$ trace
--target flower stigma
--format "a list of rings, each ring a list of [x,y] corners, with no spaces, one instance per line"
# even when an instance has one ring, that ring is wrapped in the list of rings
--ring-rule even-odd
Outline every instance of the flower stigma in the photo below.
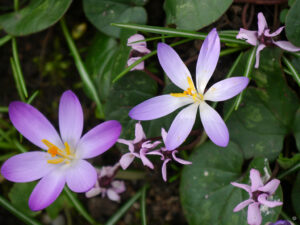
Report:
[[[64,143],[65,147],[64,149],[60,149],[49,141],[45,139],[42,140],[42,141],[48,148],[47,154],[48,152],[51,156],[52,157],[57,157],[57,158],[49,160],[47,160],[48,163],[53,164],[58,164],[64,162],[68,164],[69,164],[72,159],[74,158],[74,154],[71,152],[70,147],[67,142]]]

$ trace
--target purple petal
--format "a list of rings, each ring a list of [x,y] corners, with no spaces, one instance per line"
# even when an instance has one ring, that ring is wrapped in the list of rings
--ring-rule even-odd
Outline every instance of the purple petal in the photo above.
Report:
[[[167,75],[174,84],[180,88],[184,90],[188,90],[186,89],[189,88],[188,79],[186,78],[191,77],[191,76],[189,71],[186,66],[180,58],[173,48],[168,45],[163,43],[159,43],[157,49],[157,54],[160,64]]]
[[[175,149],[179,146],[185,141],[189,134],[192,129],[193,125],[194,125],[198,107],[197,104],[193,104],[189,106],[180,111],[172,123],[167,135],[165,143],[167,150],[171,150]]]
[[[172,155],[173,159],[179,163],[184,165],[188,165],[192,164],[192,162],[185,160],[182,159],[177,157],[176,154],[177,153],[179,152],[175,150],[175,151],[172,152]]]
[[[107,196],[110,200],[118,202],[120,201],[120,197],[118,193],[116,193],[113,189],[109,188],[107,191]]]
[[[149,150],[149,149],[153,149],[154,148],[161,143],[161,141],[157,141],[153,142],[149,141],[145,141],[147,142],[142,143],[142,148],[145,148]]]
[[[254,46],[256,46],[258,41],[257,36],[257,31],[251,31],[241,28],[240,29],[240,30],[237,36],[236,37],[237,39],[241,39],[246,41],[248,43]]]
[[[81,105],[77,97],[73,92],[69,90],[64,92],[60,100],[59,107],[59,125],[61,137],[63,141],[64,142],[68,142],[69,146],[73,149],[75,149],[76,145],[78,142],[81,136],[83,127],[83,113]]]
[[[183,106],[188,104],[193,103],[193,99],[188,97],[176,97],[169,95],[162,95],[160,96],[154,97],[143,102],[136,106],[129,112],[129,116],[133,119],[138,120],[151,120],[159,118],[169,114],[179,108]]]
[[[43,209],[47,207],[55,201],[60,194],[65,184],[65,174],[66,173],[62,172],[61,168],[58,168],[41,179],[34,189],[30,196],[29,201],[29,208],[33,211],[38,211]]]
[[[258,36],[261,36],[263,34],[264,30],[268,28],[266,20],[263,14],[264,13],[259,12],[258,15]]]
[[[80,140],[77,146],[76,150],[76,154],[78,158],[85,159],[94,157],[99,155],[106,151],[114,145],[118,139],[120,135],[121,131],[121,125],[118,121],[112,120],[101,123],[97,126],[84,135]]]
[[[150,168],[150,169],[154,169],[154,166],[150,160],[146,157],[146,152],[149,150],[147,149],[141,149],[140,152],[140,157],[143,163],[143,165],[144,165]]]
[[[290,52],[295,52],[300,51],[300,47],[298,47],[294,45],[290,42],[286,41],[273,41],[274,44],[283,49]]]
[[[143,140],[144,139],[146,139],[145,133],[144,133],[142,125],[140,123],[136,123],[135,128],[135,139],[133,141],[134,145],[135,144]]]
[[[259,44],[256,51],[256,57],[255,68],[258,68],[259,67],[260,55],[260,51],[264,49],[264,48],[267,46],[263,44]]]
[[[140,42],[136,43],[132,43],[135,42],[140,41],[145,39],[143,35],[137,34],[135,34],[128,38],[127,46],[131,46],[132,48],[133,49],[141,53],[147,54],[151,52],[148,48],[147,50],[147,45],[145,41]]]
[[[43,144],[42,139],[46,139],[55,145],[63,150],[64,146],[57,132],[50,122],[46,118],[43,114],[42,114],[35,108],[28,104],[21,102],[12,102],[9,106],[9,116],[11,121],[17,130],[26,138],[34,144],[39,147],[43,149],[49,149]]]
[[[204,99],[206,100],[213,101],[223,101],[231,98],[235,96],[241,92],[242,90],[246,88],[250,80],[246,77],[231,77],[233,78],[228,78],[223,80],[216,83],[211,87],[209,89],[204,95]]]
[[[280,183],[280,180],[276,179],[274,179],[270,181],[262,187],[258,188],[259,191],[266,192],[270,195],[274,194]]]
[[[138,64],[129,71],[140,70],[144,70],[144,61],[142,61],[142,62]],[[127,62],[127,66],[130,66],[131,65],[141,58],[142,57],[133,57],[129,58]]]
[[[122,181],[116,180],[112,182],[111,185],[113,190],[117,193],[123,193],[126,189],[124,181]]]
[[[121,158],[119,162],[123,170],[126,170],[133,161],[135,157],[136,156],[131,153],[127,153],[125,154],[121,157]]]
[[[47,163],[47,157],[51,156],[47,153],[39,151],[33,152],[28,152],[16,155],[12,157],[5,161],[1,168],[1,174],[8,180],[15,182],[30,182],[41,178],[45,176],[57,166],[53,164]]]
[[[161,128],[161,134],[164,144],[166,141],[167,133],[164,128]]]
[[[199,92],[203,94],[206,86],[214,71],[216,67],[218,60],[220,52],[220,40],[217,32],[215,28],[210,31],[210,32],[205,39],[200,50],[199,56],[198,57],[196,69],[196,79],[198,92]]]
[[[167,163],[172,159],[167,159],[163,162],[162,169],[162,177],[165,182],[167,181]]]
[[[200,117],[205,131],[207,135],[211,140],[213,142],[217,145],[222,147],[226,147],[228,145],[229,139],[229,133],[227,128],[226,125],[223,120],[217,112],[205,102],[201,102],[200,107],[199,105],[200,111]]]
[[[86,192],[94,186],[96,182],[97,178],[97,174],[95,169],[91,164],[84,160],[79,160],[76,162],[71,162],[75,164],[70,166],[72,167],[68,169],[66,176],[66,181],[69,188],[74,192]]]
[[[258,190],[259,188],[264,186],[260,175],[259,171],[255,169],[251,169],[250,172],[251,187],[251,191],[254,192]]]
[[[241,210],[247,206],[251,203],[255,202],[253,201],[255,200],[249,199],[247,200],[246,200],[238,204],[233,210],[233,212],[237,212]]]
[[[284,26],[281,27],[274,32],[272,33],[270,33],[270,29],[268,29],[264,31],[264,35],[267,37],[272,37],[276,36],[280,34],[284,28]]]
[[[267,200],[268,196],[267,194],[260,194],[258,197],[258,202],[270,208],[276,207],[282,205],[283,203],[279,201],[269,201]]]
[[[253,225],[261,225],[262,219],[259,206],[259,203],[256,202],[251,204],[248,207],[248,213],[247,220],[248,224]]]
[[[243,189],[249,193],[250,197],[252,197],[251,187],[249,185],[237,183],[235,182],[231,182],[232,185],[238,187],[238,188],[242,188]]]

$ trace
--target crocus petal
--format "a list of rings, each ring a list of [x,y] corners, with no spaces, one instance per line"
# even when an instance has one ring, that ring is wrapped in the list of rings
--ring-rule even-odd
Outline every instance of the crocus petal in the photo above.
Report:
[[[228,145],[229,139],[229,133],[225,123],[218,113],[210,106],[205,102],[201,102],[199,107],[200,109],[200,117],[205,131],[208,136],[211,140],[213,142],[217,145],[222,147],[226,147]]]
[[[198,107],[197,104],[193,104],[189,106],[180,111],[172,123],[167,135],[165,143],[167,150],[172,150],[176,148],[182,144],[188,136],[193,126],[194,125]]]
[[[263,34],[264,30],[268,28],[266,20],[263,14],[264,13],[259,12],[258,15],[258,36],[261,36]]]
[[[241,28],[240,29],[240,30],[237,36],[236,37],[237,39],[241,39],[246,41],[248,43],[254,46],[256,46],[258,40],[257,39],[257,31],[251,31]]]
[[[205,100],[214,101],[223,101],[231,98],[235,96],[240,93],[243,89],[245,89],[249,82],[249,79],[246,77],[231,77],[233,78],[228,78],[216,83],[212,86],[209,89],[205,94],[204,97]]]
[[[85,193],[85,196],[88,198],[94,197],[100,194],[101,192],[101,188],[97,187],[96,188],[92,188],[92,189]]]
[[[294,45],[290,42],[286,41],[273,41],[274,44],[283,49],[290,52],[295,52],[300,51],[300,47],[298,47]]]
[[[254,192],[258,190],[259,188],[264,186],[260,175],[259,171],[255,169],[251,169],[250,172],[251,187],[251,191]]]
[[[146,152],[149,150],[147,149],[141,149],[140,152],[140,157],[143,163],[143,165],[144,165],[150,168],[150,169],[154,169],[154,166],[150,160],[146,157]]]
[[[125,154],[121,157],[121,158],[119,162],[123,170],[126,170],[131,163],[132,163],[135,157],[136,156],[131,153],[127,153]]]
[[[47,207],[55,201],[56,199],[60,194],[64,186],[65,182],[65,173],[60,169],[62,168],[58,168],[47,175],[41,179],[34,189],[30,196],[29,201],[29,208],[33,211],[38,211],[43,209]]]
[[[119,122],[114,120],[110,120],[102,123],[91,130],[82,137],[79,142],[76,149],[76,154],[78,158],[84,159],[91,158],[97,156],[101,154],[107,150],[115,144],[119,137],[121,132],[121,126]]]
[[[146,46],[147,46],[146,42],[140,40],[144,40],[145,39],[143,35],[137,34],[136,34],[132,35],[132,36],[128,38],[127,46],[133,47],[131,48],[141,53],[147,54],[151,52]],[[138,42],[136,41],[140,41],[142,42]],[[136,44],[133,42],[137,42]]]
[[[241,210],[247,206],[251,203],[255,202],[253,201],[255,200],[249,199],[247,200],[246,200],[238,204],[233,210],[233,212],[237,212]]]
[[[118,202],[120,201],[120,197],[118,193],[117,193],[112,189],[111,188],[107,190],[107,195],[110,200]]]
[[[268,196],[267,194],[260,194],[258,197],[258,202],[270,208],[276,207],[282,205],[283,203],[279,201],[269,201],[267,200]]]
[[[188,97],[176,97],[169,95],[162,95],[160,96],[154,97],[143,102],[136,106],[129,112],[129,116],[133,119],[138,120],[151,120],[159,118],[169,114],[179,108],[183,106],[188,104],[193,103],[193,99]]]
[[[175,150],[175,151],[172,152],[172,155],[173,159],[179,163],[184,165],[188,165],[192,164],[192,162],[185,160],[182,159],[177,157],[176,154],[177,153],[179,152]]]
[[[215,28],[207,35],[203,43],[198,57],[196,69],[196,79],[198,92],[202,93],[203,95],[206,86],[214,71],[216,67],[218,60],[220,52],[220,40],[217,32]]]
[[[95,184],[97,179],[97,174],[95,169],[91,164],[84,160],[79,160],[76,162],[72,162],[72,164],[70,168],[69,167],[66,176],[66,181],[69,188],[74,192],[86,192],[92,188]]]
[[[12,102],[9,106],[9,116],[11,121],[17,130],[26,138],[34,144],[39,147],[43,149],[48,149],[46,145],[45,146],[41,140],[46,139],[55,145],[59,148],[64,148],[60,138],[57,132],[50,122],[46,118],[46,117],[35,108],[28,104],[21,102]]]
[[[256,202],[251,204],[248,207],[248,213],[247,220],[249,225],[261,225],[262,219],[259,206],[259,203]]]
[[[256,51],[256,57],[255,68],[258,68],[259,67],[260,55],[260,51],[264,49],[264,48],[267,46],[263,44],[259,44]]]
[[[81,105],[77,97],[71,90],[64,92],[60,100],[59,107],[59,126],[61,137],[63,141],[64,142],[68,142],[68,143],[72,149],[75,149],[76,145],[80,138],[82,133],[83,125],[83,113]]]
[[[111,184],[113,190],[117,193],[121,193],[125,191],[126,189],[124,181],[123,181],[115,180],[117,181],[113,181]]]
[[[276,179],[274,179],[270,181],[262,187],[258,188],[259,191],[266,192],[270,195],[274,194],[280,183],[280,180]]]
[[[32,152],[28,152],[16,155],[12,157],[5,161],[1,168],[1,174],[8,180],[15,182],[30,182],[41,178],[48,174],[52,170],[57,166],[53,164],[47,163],[47,157],[51,157],[48,153],[39,151]]]
[[[249,185],[237,183],[235,182],[231,182],[232,185],[238,187],[238,188],[242,188],[243,189],[249,193],[250,197],[252,197],[251,187]]]
[[[135,128],[135,139],[133,141],[134,145],[135,144],[143,140],[144,139],[146,139],[145,133],[144,133],[142,125],[140,123],[136,123]]]
[[[162,177],[165,182],[167,181],[167,163],[172,159],[167,159],[163,162],[162,169]]]
[[[279,28],[275,31],[276,32],[270,33],[270,29],[268,29],[264,31],[264,35],[267,37],[272,37],[276,36],[280,34],[284,28],[284,26],[283,26]]]
[[[157,49],[157,54],[160,64],[167,75],[174,84],[180,88],[184,90],[188,90],[186,89],[189,88],[188,79],[186,78],[191,77],[191,76],[189,71],[186,66],[180,58],[173,48],[168,45],[163,43],[159,43]]]
[[[140,70],[144,70],[144,61],[142,61],[142,62],[138,64],[129,71]],[[142,57],[133,57],[129,58],[127,62],[127,66],[130,66],[131,65],[141,58]]]

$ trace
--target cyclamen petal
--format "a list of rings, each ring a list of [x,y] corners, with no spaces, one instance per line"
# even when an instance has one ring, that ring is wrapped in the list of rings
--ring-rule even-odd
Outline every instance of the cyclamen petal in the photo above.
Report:
[[[110,200],[118,202],[120,201],[120,197],[118,193],[117,193],[112,189],[108,189],[107,191],[107,195]]]
[[[119,162],[123,170],[126,170],[133,161],[135,157],[136,156],[131,153],[127,153],[125,154],[121,157],[121,158]]]
[[[270,194],[270,195],[274,194],[280,183],[280,180],[276,179],[274,179],[270,181],[262,187],[258,188],[259,191],[266,192]]]
[[[241,28],[240,29],[240,30],[237,36],[235,37],[238,39],[242,39],[246,41],[248,43],[254,46],[256,46],[257,42],[258,42],[257,37],[257,31],[251,31]]]
[[[141,124],[140,123],[136,123],[135,128],[135,139],[133,141],[134,144],[139,142],[143,140],[144,139],[146,139],[146,136],[144,132]]]
[[[248,199],[240,203],[235,207],[233,211],[236,212],[240,211],[241,210],[250,204],[254,202],[254,200],[250,199]]]
[[[262,219],[261,213],[260,212],[259,203],[256,202],[251,204],[248,207],[248,213],[247,220],[249,225],[261,225]]]
[[[143,165],[144,165],[150,168],[150,169],[154,169],[154,166],[150,160],[146,157],[146,152],[149,150],[147,149],[141,149],[140,152],[140,157],[143,163]]]
[[[265,17],[264,17],[263,13],[259,12],[258,15],[258,34],[259,36],[263,34],[264,30],[268,28],[268,27]]]
[[[133,57],[129,58],[127,62],[127,66],[130,66],[131,65],[141,58],[142,57]],[[130,70],[130,71],[139,70],[144,70],[144,61],[143,61],[137,65]]]
[[[259,188],[264,186],[260,175],[259,171],[255,169],[251,169],[250,172],[251,187],[251,191],[253,192],[258,190]]]
[[[260,51],[264,49],[264,48],[267,46],[263,44],[259,44],[256,50],[256,57],[255,68],[258,68],[259,67],[260,55]]]
[[[251,186],[244,184],[237,183],[235,182],[231,182],[232,185],[243,189],[249,193],[250,197],[252,197],[252,195]]]
[[[172,152],[172,156],[174,160],[181,164],[185,165],[189,165],[193,163],[192,162],[185,160],[182,159],[177,157],[176,154],[179,152],[175,150],[175,151]]]
[[[283,204],[282,202],[278,201],[269,201],[267,200],[268,196],[267,194],[262,194],[258,196],[258,202],[266,206],[271,208],[279,206]]]
[[[143,35],[139,34],[135,34],[130,37],[129,37],[127,42],[127,46],[129,46],[133,49],[141,53],[143,53],[147,54],[151,52],[148,48],[147,50],[147,45],[145,41],[142,41],[140,40],[144,40],[145,39]],[[136,41],[140,41],[141,41],[141,42],[138,42]],[[135,42],[137,42],[137,43],[133,43]]]
[[[165,182],[167,181],[167,164],[170,160],[171,162],[171,159],[167,159],[163,162],[162,169],[162,177]]]
[[[287,51],[293,52],[297,52],[300,51],[300,47],[298,47],[294,45],[290,42],[286,41],[273,41],[274,44],[283,49]]]
[[[283,26],[279,28],[275,31],[276,32],[270,33],[270,29],[268,29],[264,31],[264,35],[268,37],[272,37],[276,36],[280,34],[284,28],[284,26]]]

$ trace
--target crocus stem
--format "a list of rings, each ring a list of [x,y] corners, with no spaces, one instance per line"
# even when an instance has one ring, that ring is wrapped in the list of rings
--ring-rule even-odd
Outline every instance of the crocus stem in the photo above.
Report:
[[[104,118],[104,114],[102,105],[99,97],[95,87],[89,75],[81,58],[73,40],[71,36],[64,20],[65,19],[60,19],[60,23],[63,33],[75,62],[75,64],[83,82],[88,88],[91,94],[93,99],[95,102],[97,106],[100,118]]]
[[[279,174],[277,178],[280,179],[281,179],[290,174],[295,172],[300,169],[300,163],[299,163],[295,165],[289,169],[280,174]]]

